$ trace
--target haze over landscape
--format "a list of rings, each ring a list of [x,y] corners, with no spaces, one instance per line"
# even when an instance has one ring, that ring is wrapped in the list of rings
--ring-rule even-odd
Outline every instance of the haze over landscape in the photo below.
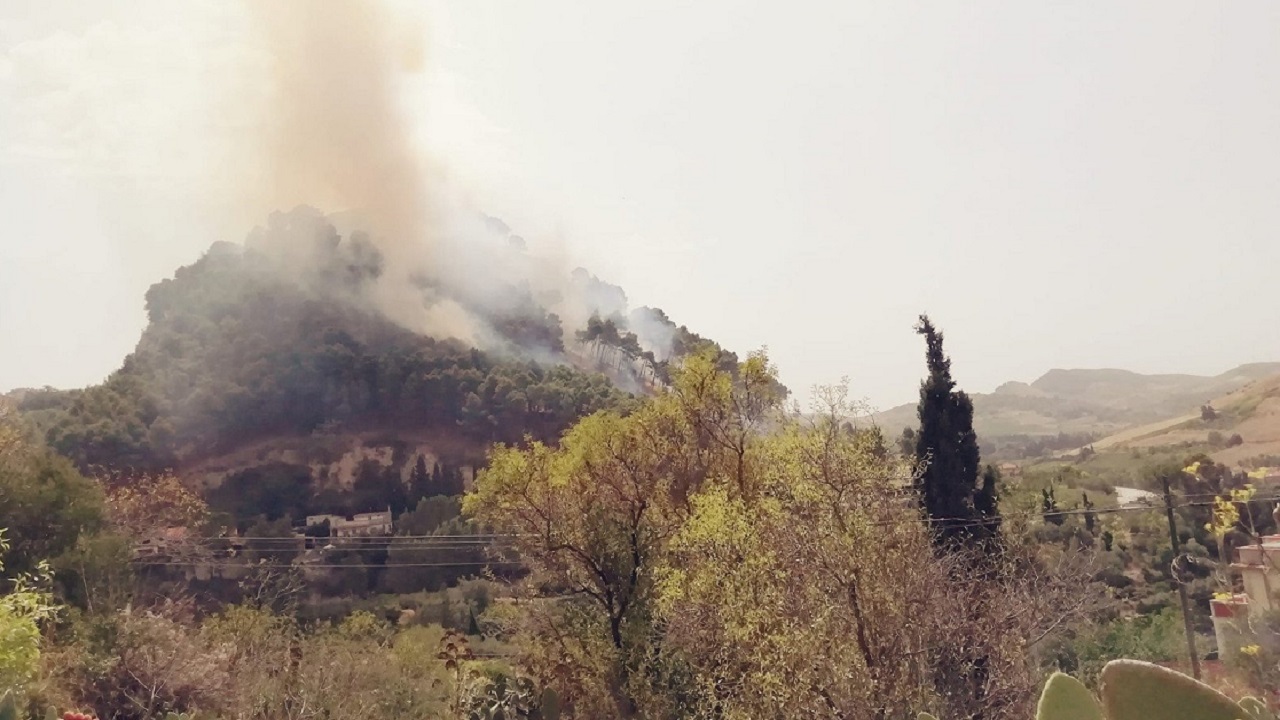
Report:
[[[376,0],[151,0],[95,6],[72,0],[9,0],[0,12],[0,504],[0,720],[362,720],[369,717],[463,720],[1268,720],[1280,702],[1280,334],[1273,331],[1280,179],[1280,6],[1273,4],[801,3]]]
[[[1103,367],[1215,375],[1241,363],[1280,358],[1264,288],[1280,257],[1273,198],[1280,182],[1278,10],[1266,3],[1099,6],[814,3],[791,7],[718,3],[648,5],[643,11],[589,3],[441,3],[390,5],[389,92],[432,183],[446,178],[450,194],[505,221],[531,243],[626,289],[633,306],[656,304],[739,352],[767,344],[787,384],[804,396],[808,385],[850,375],[855,392],[883,408],[910,400],[916,391],[914,317],[927,309],[946,327],[964,385],[983,392],[1010,380],[1032,381],[1051,368]],[[218,240],[239,241],[270,212],[305,200],[262,192],[262,140],[272,132],[269,47],[242,6],[224,3],[145,4],[115,7],[16,1],[0,17],[0,195],[9,231],[0,245],[0,324],[10,350],[0,357],[0,387],[85,385],[103,379],[133,346],[145,321],[141,293]],[[342,84],[341,58],[317,66],[319,86]]]

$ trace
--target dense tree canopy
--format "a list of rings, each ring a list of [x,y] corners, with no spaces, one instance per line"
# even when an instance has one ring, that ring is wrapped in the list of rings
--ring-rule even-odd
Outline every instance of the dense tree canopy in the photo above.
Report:
[[[484,291],[450,298],[485,323],[485,352],[459,340],[428,337],[389,320],[372,299],[386,264],[376,245],[358,231],[343,238],[320,212],[304,207],[273,215],[267,227],[252,234],[244,247],[218,242],[200,260],[149,288],[145,300],[150,323],[134,351],[103,384],[74,392],[34,391],[26,393],[21,408],[45,430],[49,444],[79,465],[158,470],[268,435],[385,426],[458,429],[478,443],[517,441],[527,435],[550,441],[578,418],[602,409],[626,408],[632,392],[645,392],[668,382],[670,362],[712,347],[723,370],[737,366],[737,356],[670,320],[661,310],[641,307],[627,316],[624,292],[581,271],[573,276],[579,290],[605,309],[575,336],[574,352],[565,351],[566,330],[527,285],[483,279]],[[427,308],[443,297],[431,279],[415,278],[411,290]],[[588,352],[596,362],[582,363],[581,352]]]
[[[367,310],[282,280],[249,251],[215,250],[149,291],[146,303],[151,322],[133,354],[101,385],[78,391],[29,393],[22,406],[46,429],[50,444],[82,466],[161,468],[195,455],[223,450],[245,440],[274,433],[308,433],[322,427],[402,425],[457,428],[481,442],[518,440],[526,434],[550,440],[576,418],[603,408],[623,406],[628,399],[605,376],[577,371],[570,366],[496,357],[452,340],[439,340],[410,332]]]
[[[22,428],[15,423],[5,407],[0,404],[0,528],[4,529],[8,550],[4,565],[9,576],[33,572],[40,561],[52,560],[71,550],[83,536],[96,532],[104,525],[103,493],[97,484],[81,475],[66,459],[26,439]]]

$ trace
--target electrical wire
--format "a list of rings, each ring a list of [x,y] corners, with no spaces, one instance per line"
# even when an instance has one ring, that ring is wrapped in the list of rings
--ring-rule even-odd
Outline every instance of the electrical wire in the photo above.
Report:
[[[257,542],[288,542],[290,547],[273,547],[250,546],[245,551],[271,553],[358,550],[366,549],[460,551],[491,548],[510,551],[515,548],[495,546],[500,542],[509,542],[521,537],[537,537],[533,535],[488,534],[484,535],[400,536],[362,536],[360,540],[378,540],[382,545],[345,544],[354,538],[329,538],[330,544],[321,548],[299,548],[294,545],[304,538],[279,537],[195,538],[196,544],[204,542],[218,544],[234,541]],[[923,522],[928,525],[947,523],[949,528],[981,527],[1016,518],[1077,515],[1101,515],[1166,511],[1165,504],[1151,504],[1098,508],[1077,508],[1047,512],[1032,512],[991,516],[984,518],[908,518],[875,521],[867,524],[874,527],[884,527]],[[213,560],[187,561],[149,561],[140,557],[133,562],[137,565],[179,567],[216,566],[254,568],[357,568],[510,566],[524,564],[516,560],[486,560],[474,562],[372,563],[230,563]],[[1211,496],[1215,500],[1183,502],[1171,505],[1172,510],[1213,506],[1220,494],[1191,494],[1190,497]],[[1250,502],[1278,502],[1280,497],[1250,498]],[[432,542],[428,539],[439,539],[447,542]]]

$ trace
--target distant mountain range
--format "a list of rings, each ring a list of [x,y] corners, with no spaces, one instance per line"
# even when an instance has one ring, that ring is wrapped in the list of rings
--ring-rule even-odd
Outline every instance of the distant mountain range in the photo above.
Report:
[[[1043,436],[1090,433],[1100,437],[1134,426],[1157,422],[1198,410],[1200,406],[1238,390],[1254,382],[1280,375],[1280,362],[1245,364],[1215,376],[1168,374],[1147,375],[1119,369],[1052,369],[1032,383],[1006,382],[990,394],[974,393],[975,427],[980,436],[988,439],[1013,436]],[[903,428],[916,425],[916,405],[912,402],[874,414],[873,419],[890,435],[898,435]]]

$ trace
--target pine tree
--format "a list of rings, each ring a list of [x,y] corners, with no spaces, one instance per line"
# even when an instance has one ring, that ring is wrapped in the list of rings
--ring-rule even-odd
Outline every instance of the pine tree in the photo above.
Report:
[[[921,384],[918,412],[920,427],[916,437],[915,455],[923,470],[918,480],[918,488],[927,515],[933,523],[935,543],[942,546],[984,542],[998,531],[997,473],[992,469],[983,475],[979,487],[980,453],[973,425],[973,403],[966,393],[957,389],[951,374],[951,362],[943,347],[943,336],[923,314],[915,330],[926,338],[928,376]]]

